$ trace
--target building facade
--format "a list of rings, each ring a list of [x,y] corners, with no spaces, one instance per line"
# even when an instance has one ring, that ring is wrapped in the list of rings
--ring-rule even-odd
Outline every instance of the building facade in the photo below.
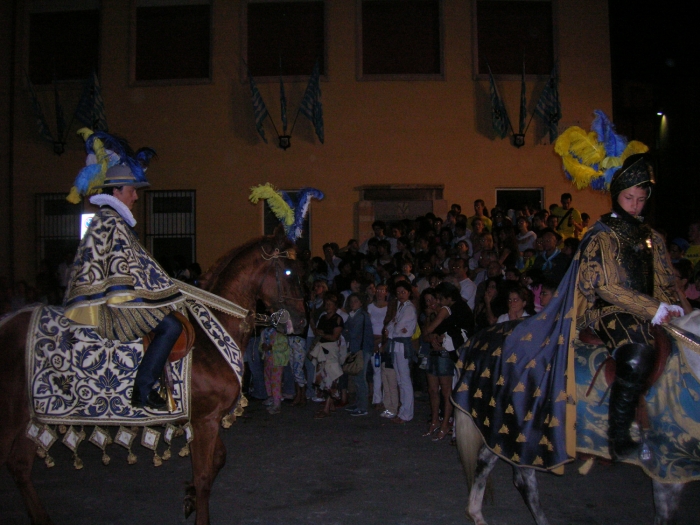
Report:
[[[358,219],[359,198],[371,185],[439,188],[446,204],[459,203],[469,215],[474,199],[483,198],[490,209],[501,195],[520,189],[541,191],[543,207],[558,201],[562,192],[574,193],[574,206],[595,218],[608,209],[607,197],[591,190],[576,192],[567,179],[539,120],[535,118],[525,134],[523,147],[514,147],[512,137],[498,138],[493,131],[487,61],[516,132],[521,90],[521,61],[525,64],[528,120],[548,79],[552,64],[559,64],[560,129],[576,124],[588,129],[594,108],[610,113],[612,104],[607,2],[460,0],[317,0],[311,1],[213,0],[15,0],[0,8],[0,23],[14,29],[1,37],[3,78],[0,100],[2,114],[2,203],[0,275],[32,281],[41,259],[67,249],[80,226],[57,227],[50,215],[77,215],[82,211],[51,202],[68,192],[85,159],[82,141],[74,132],[83,125],[71,119],[92,70],[97,73],[109,131],[128,138],[133,147],[150,146],[159,154],[147,172],[154,191],[137,204],[140,232],[156,251],[194,257],[205,270],[223,252],[263,232],[263,208],[248,203],[249,187],[267,182],[287,191],[311,185],[325,192],[326,199],[312,203],[310,222],[311,251],[318,255],[324,242],[345,243],[349,238],[368,234],[367,224]],[[288,149],[279,148],[275,127],[283,136],[280,100],[280,72],[284,83],[290,132],[315,62],[319,64],[325,140],[321,143],[312,123],[301,114],[296,118]],[[59,96],[68,128],[63,154],[39,134],[27,77],[32,83],[50,132],[56,137],[55,91]],[[262,124],[267,143],[258,135],[251,97],[250,70],[270,115]]]

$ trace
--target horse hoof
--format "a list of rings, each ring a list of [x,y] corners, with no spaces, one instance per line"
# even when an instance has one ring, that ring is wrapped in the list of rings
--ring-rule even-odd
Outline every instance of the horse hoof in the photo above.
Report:
[[[184,501],[184,505],[183,509],[186,520],[196,509],[196,501],[195,497],[190,496],[186,496]]]

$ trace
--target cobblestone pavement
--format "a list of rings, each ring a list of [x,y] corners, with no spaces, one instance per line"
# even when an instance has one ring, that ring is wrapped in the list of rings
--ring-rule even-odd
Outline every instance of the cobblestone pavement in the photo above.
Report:
[[[426,430],[429,409],[425,398],[416,401],[416,417],[410,424],[399,426],[379,417],[374,409],[367,417],[351,417],[342,409],[329,418],[316,421],[312,416],[319,405],[311,402],[302,408],[283,406],[281,415],[268,415],[260,401],[252,401],[245,416],[222,434],[228,450],[227,464],[216,479],[211,500],[212,524],[273,525],[301,524],[318,525],[363,524],[375,525],[465,524],[466,486],[455,448],[446,441],[434,443],[420,435]],[[193,517],[186,521],[181,510],[185,483],[191,476],[190,461],[176,456],[184,441],[175,442],[174,457],[156,469],[151,463],[152,452],[135,444],[138,464],[127,465],[126,450],[113,444],[107,449],[112,459],[109,466],[102,466],[100,451],[90,443],[83,443],[78,451],[86,466],[80,471],[73,469],[71,453],[59,442],[50,450],[58,465],[48,470],[40,459],[35,462],[33,478],[42,500],[57,525],[132,524],[166,525],[195,522]],[[578,461],[562,476],[539,474],[542,502],[552,525],[565,524],[649,524],[653,523],[653,505],[650,482],[640,469],[625,465],[595,465],[588,477],[577,474]],[[511,481],[511,469],[501,461],[494,473],[495,501],[485,507],[485,515],[491,525],[531,525],[533,521]],[[19,494],[5,468],[0,473],[0,525],[29,524]],[[700,484],[694,482],[687,487],[682,502],[680,525],[697,525],[700,514]]]

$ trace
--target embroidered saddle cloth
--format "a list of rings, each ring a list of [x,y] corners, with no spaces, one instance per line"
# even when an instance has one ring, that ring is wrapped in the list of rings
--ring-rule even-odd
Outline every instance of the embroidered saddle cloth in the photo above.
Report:
[[[34,310],[27,340],[27,370],[31,412],[34,419],[47,424],[86,425],[120,425],[143,426],[190,419],[191,401],[191,352],[178,361],[166,364],[171,371],[175,408],[172,412],[154,411],[147,408],[133,408],[129,402],[137,369],[143,354],[141,340],[125,343],[101,338],[94,329],[74,324],[64,316],[62,307],[43,306]],[[242,355],[237,344],[207,307],[192,299],[187,299],[186,304],[189,312],[216,346],[241,381],[243,368]]]
[[[699,360],[697,351],[673,337],[671,353],[663,373],[646,394],[645,399],[649,428],[645,429],[644,440],[651,453],[651,459],[643,462],[636,458],[624,461],[640,466],[650,477],[663,482],[688,482],[700,479],[700,376],[693,362]],[[606,348],[575,341],[576,359],[575,369],[577,388],[577,451],[609,458],[607,431],[609,388],[603,374],[599,374],[591,390],[589,386],[597,369],[608,355]],[[632,425],[632,435],[635,440],[640,440],[638,425]]]

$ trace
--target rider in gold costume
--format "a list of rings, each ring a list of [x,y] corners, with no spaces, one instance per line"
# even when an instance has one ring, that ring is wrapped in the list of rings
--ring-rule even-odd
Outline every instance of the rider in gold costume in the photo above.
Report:
[[[655,355],[652,325],[668,321],[671,317],[684,314],[678,303],[673,271],[663,238],[643,222],[642,212],[654,184],[652,167],[646,155],[638,154],[627,158],[619,171],[613,176],[610,186],[613,211],[601,217],[580,255],[579,290],[586,300],[578,305],[578,324],[591,327],[610,350],[616,363],[616,378],[611,387],[609,406],[609,426],[610,454],[615,459],[633,455],[640,446],[630,438],[630,426],[634,420],[639,398],[653,369]]]

